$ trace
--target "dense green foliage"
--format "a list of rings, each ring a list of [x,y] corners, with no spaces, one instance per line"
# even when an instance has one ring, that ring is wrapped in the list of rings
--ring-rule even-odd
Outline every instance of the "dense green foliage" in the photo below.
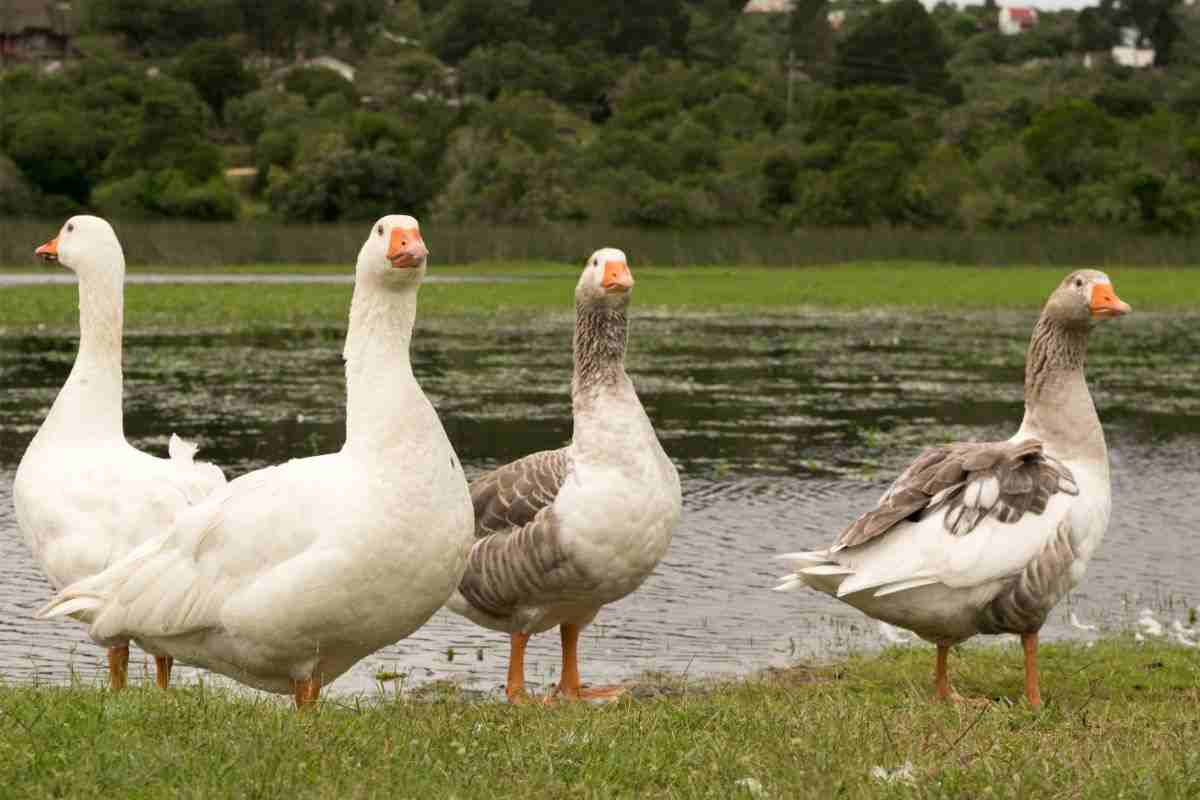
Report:
[[[998,32],[996,5],[927,8],[916,0],[801,0],[789,14],[744,14],[732,0],[419,0],[340,0],[330,3],[228,0],[90,0],[81,58],[51,76],[18,66],[0,74],[6,102],[0,110],[0,179],[12,189],[0,213],[56,214],[74,207],[127,215],[221,218],[264,214],[295,221],[357,220],[400,209],[446,221],[520,224],[571,221],[684,229],[743,224],[789,227],[882,225],[1004,230],[1071,226],[1190,234],[1200,230],[1200,61],[1188,44],[1200,34],[1200,12],[1175,0],[1108,0],[1084,11],[1044,12],[1037,27],[1012,37]],[[1135,71],[1106,61],[1123,28],[1132,28],[1140,44],[1157,48],[1160,67]],[[334,55],[357,69],[352,80],[297,55]],[[248,167],[235,192],[223,170]],[[826,19],[831,9],[844,13],[835,29]]]
[[[824,667],[778,670],[757,679],[712,685],[647,676],[638,697],[600,708],[583,705],[512,707],[496,702],[472,702],[448,687],[431,686],[399,696],[383,683],[378,697],[330,698],[306,715],[263,697],[196,685],[163,692],[147,685],[115,695],[92,687],[4,686],[0,694],[0,781],[30,800],[61,797],[350,798],[451,797],[528,798],[588,797],[1003,798],[1186,798],[1200,794],[1200,751],[1197,747],[1200,664],[1193,650],[1159,643],[1135,644],[1124,638],[1084,645],[1050,644],[1040,654],[1046,707],[1037,714],[1020,702],[1021,660],[1018,647],[968,647],[953,656],[951,667],[959,692],[992,700],[980,706],[951,706],[929,702],[933,653],[926,647],[901,648]]]

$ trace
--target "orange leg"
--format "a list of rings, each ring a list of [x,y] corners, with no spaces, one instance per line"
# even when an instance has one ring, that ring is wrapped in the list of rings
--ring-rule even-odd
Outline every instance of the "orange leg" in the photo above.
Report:
[[[957,696],[949,682],[947,663],[950,646],[938,644],[937,649],[935,679],[935,698],[940,701],[953,701]]]
[[[1037,632],[1021,635],[1021,639],[1025,658],[1025,688],[1026,696],[1031,706],[1036,709],[1040,708],[1042,704],[1037,666],[1037,650],[1039,637]]]
[[[578,664],[578,642],[582,627],[572,624],[564,624],[560,626],[562,646],[562,669],[559,684],[551,695],[546,699],[548,703],[560,697],[567,700],[614,699],[625,693],[625,687],[595,687],[586,689],[582,688]]]
[[[948,656],[951,646],[938,644],[937,649],[937,656],[935,678],[935,700],[943,702],[984,706],[990,702],[985,698],[964,698],[953,689],[948,676]]]
[[[167,656],[155,656],[156,672],[156,682],[159,688],[164,690],[168,688],[173,664],[173,657]]]
[[[118,691],[124,689],[127,683],[129,652],[128,644],[108,648],[108,656],[110,680],[110,686],[113,691]]]
[[[511,633],[510,638],[510,658],[507,675],[506,688],[506,695],[510,704],[519,704],[528,702],[529,697],[525,687],[525,680],[524,659],[526,647],[531,635],[525,633]]]
[[[291,681],[291,686],[297,709],[302,711],[315,705],[318,700],[321,687],[321,678],[315,675],[307,679]]]

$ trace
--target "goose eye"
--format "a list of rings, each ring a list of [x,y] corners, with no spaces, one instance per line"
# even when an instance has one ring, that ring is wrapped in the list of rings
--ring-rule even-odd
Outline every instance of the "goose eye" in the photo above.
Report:
[[[74,225],[69,223],[67,226],[67,231],[69,232],[73,232],[74,230]]]
[[[1078,288],[1082,288],[1083,284],[1083,280],[1081,278],[1077,278],[1075,281],[1075,286]]]
[[[384,230],[382,225],[377,226],[377,234],[382,237]]]

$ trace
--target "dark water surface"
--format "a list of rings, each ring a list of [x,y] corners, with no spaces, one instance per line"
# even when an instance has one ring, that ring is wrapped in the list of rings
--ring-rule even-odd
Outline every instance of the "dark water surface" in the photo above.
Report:
[[[781,569],[770,557],[779,552],[823,545],[881,494],[889,480],[922,446],[956,438],[1007,438],[1021,420],[1024,347],[1034,318],[1029,314],[803,313],[771,317],[634,315],[628,368],[683,481],[685,515],[667,557],[641,591],[603,611],[583,639],[584,680],[613,682],[653,669],[697,675],[746,673],[766,666],[882,645],[891,634],[851,609],[814,592],[782,595],[769,591]],[[1183,621],[1200,594],[1200,539],[1194,522],[1200,445],[1200,316],[1140,314],[1103,326],[1094,337],[1088,372],[1112,451],[1114,495],[1113,525],[1082,586],[1053,615],[1044,632],[1050,638],[1094,636],[1069,623],[1069,616],[1110,628],[1128,625],[1147,607],[1164,623]],[[170,432],[200,442],[203,458],[219,463],[230,477],[293,457],[337,450],[343,431],[342,330],[288,330],[262,335],[129,335],[126,340],[126,428],[133,444],[163,455]],[[414,365],[470,475],[536,450],[560,446],[570,437],[570,316],[421,319],[415,342]],[[0,677],[65,681],[72,670],[89,681],[104,673],[103,654],[74,622],[35,622],[30,615],[50,594],[14,523],[10,492],[17,462],[70,368],[76,345],[71,337],[0,337],[0,560]],[[417,634],[364,660],[333,687],[339,691],[374,690],[379,672],[402,673],[413,683],[450,677],[490,691],[503,683],[508,639],[442,611]],[[526,657],[533,684],[552,683],[558,668],[557,636],[537,636]]]

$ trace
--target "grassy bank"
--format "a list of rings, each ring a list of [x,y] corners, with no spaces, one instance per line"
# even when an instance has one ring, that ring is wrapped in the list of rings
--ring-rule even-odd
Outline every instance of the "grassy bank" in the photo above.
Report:
[[[336,699],[303,716],[272,700],[192,687],[163,694],[152,688],[133,689],[115,697],[93,688],[0,688],[0,785],[22,797],[288,797],[292,798],[425,797],[956,797],[1039,798],[1194,797],[1200,795],[1200,659],[1194,651],[1122,639],[1091,646],[1059,644],[1042,648],[1045,709],[1037,714],[1020,703],[1021,661],[1017,646],[967,648],[951,662],[959,691],[993,699],[983,706],[948,707],[928,702],[933,655],[924,647],[893,650],[828,667],[779,671],[763,678],[712,687],[689,687],[650,699],[628,699],[608,707],[511,707],[489,702],[461,702],[452,693],[370,702]],[[873,776],[872,769],[899,770],[908,762],[912,768],[892,780]]]
[[[879,307],[904,307],[949,310],[1007,308],[1036,310],[1066,273],[1066,268],[1012,268],[954,267],[908,262],[904,263],[867,263],[782,270],[758,267],[663,268],[634,266],[636,306],[688,311],[782,311],[802,305],[849,310]],[[243,329],[288,325],[344,325],[351,287],[336,285],[249,286],[245,285],[129,285],[126,290],[126,325],[129,330]],[[430,284],[421,289],[421,314],[496,314],[506,310],[570,312],[578,268],[539,262],[496,262],[470,266],[431,266],[431,276],[518,276],[522,281],[503,283]],[[10,335],[39,329],[70,329],[76,324],[77,298],[74,285],[0,288],[0,328]],[[1110,269],[1119,294],[1140,311],[1192,309],[1200,292],[1200,269]],[[340,274],[349,274],[349,267],[338,267]]]
[[[1113,229],[1062,229],[1047,231],[993,232],[901,228],[796,230],[716,227],[687,231],[624,228],[592,224],[549,224],[532,227],[443,223],[427,223],[425,235],[440,263],[472,263],[477,261],[546,259],[575,263],[598,247],[608,245],[624,248],[637,262],[679,266],[720,263],[794,266],[888,259],[902,259],[978,265],[1040,264],[1045,265],[1200,265],[1200,237],[1146,236]],[[264,223],[130,222],[116,223],[130,265],[205,267],[265,263],[338,263],[354,256],[369,228],[369,223],[290,225]],[[63,220],[4,220],[0,220],[0,266],[29,266],[33,248],[55,234]]]

